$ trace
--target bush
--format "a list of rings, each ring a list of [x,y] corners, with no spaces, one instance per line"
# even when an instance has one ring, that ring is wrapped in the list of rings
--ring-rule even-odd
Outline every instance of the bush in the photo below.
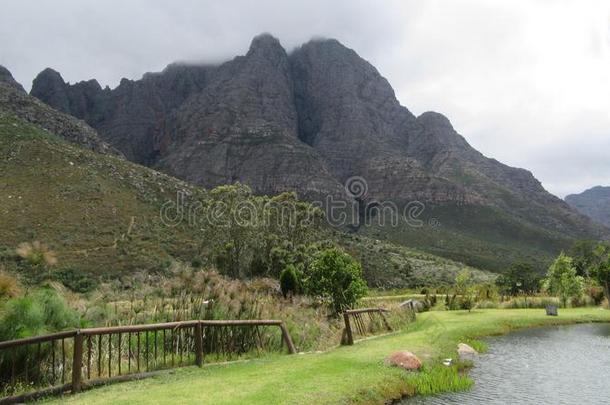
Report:
[[[331,248],[318,253],[310,266],[305,283],[306,291],[309,295],[321,297],[330,300],[333,311],[337,314],[346,309],[353,307],[360,298],[366,295],[367,289],[365,281],[362,278],[362,269],[359,263],[354,260],[351,256],[335,248]]]
[[[299,284],[300,284],[296,269],[293,265],[289,265],[280,273],[280,286],[282,293],[284,297],[298,293],[299,288]]]
[[[13,298],[21,294],[21,290],[20,283],[16,278],[9,274],[4,271],[0,270],[0,299]]]
[[[58,270],[52,273],[52,277],[63,284],[71,290],[80,293],[86,293],[95,289],[99,284],[97,280],[73,268],[63,268],[65,269]]]
[[[28,296],[14,299],[7,302],[0,324],[0,341],[16,339],[79,327],[79,317],[77,313],[69,307],[64,299],[56,291],[49,289],[42,289]]]

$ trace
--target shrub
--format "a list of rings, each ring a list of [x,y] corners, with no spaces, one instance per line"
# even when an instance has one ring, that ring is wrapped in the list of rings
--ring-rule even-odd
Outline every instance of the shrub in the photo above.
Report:
[[[52,266],[57,263],[56,253],[49,249],[48,246],[42,243],[36,241],[31,243],[27,242],[20,244],[16,250],[17,255],[27,262],[29,264],[33,266],[37,266],[41,265]]]
[[[282,293],[284,297],[298,293],[300,283],[296,268],[292,265],[288,265],[280,274],[280,286]]]
[[[57,280],[74,292],[83,293],[89,292],[95,289],[99,284],[97,280],[73,268],[65,268],[55,271],[52,275],[53,279]]]
[[[21,294],[21,287],[19,282],[16,278],[4,271],[0,269],[0,299],[13,298]]]
[[[38,335],[62,330],[73,327],[79,327],[79,317],[77,313],[69,307],[63,297],[53,290],[49,289],[41,289],[28,296],[14,299],[7,302],[0,324],[0,340],[8,340]]]

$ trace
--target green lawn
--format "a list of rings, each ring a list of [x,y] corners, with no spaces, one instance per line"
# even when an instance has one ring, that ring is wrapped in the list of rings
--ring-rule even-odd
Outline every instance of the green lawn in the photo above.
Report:
[[[404,331],[359,342],[351,347],[340,347],[324,353],[275,356],[257,360],[221,365],[210,365],[201,369],[194,367],[181,369],[144,380],[111,385],[91,390],[78,395],[61,398],[61,402],[76,403],[149,404],[153,403],[274,404],[348,403],[352,402],[381,403],[414,391],[413,377],[398,369],[384,366],[383,359],[394,350],[409,350],[414,352],[426,363],[426,369],[418,378],[426,379],[440,369],[435,365],[441,356],[455,356],[454,348],[457,343],[488,335],[505,333],[517,328],[551,324],[597,321],[610,322],[610,311],[594,308],[560,310],[560,317],[547,317],[542,309],[491,310],[420,313],[417,321]]]

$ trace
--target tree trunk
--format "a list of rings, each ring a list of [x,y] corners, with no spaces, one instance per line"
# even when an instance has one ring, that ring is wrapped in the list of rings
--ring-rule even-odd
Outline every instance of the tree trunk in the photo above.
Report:
[[[604,293],[609,305],[609,309],[610,307],[610,283],[607,281],[606,281],[603,288],[604,288]]]

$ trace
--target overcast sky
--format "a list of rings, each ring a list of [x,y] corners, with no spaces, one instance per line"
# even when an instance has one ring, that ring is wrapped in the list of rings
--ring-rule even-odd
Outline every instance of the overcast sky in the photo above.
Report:
[[[122,77],[137,79],[145,72],[159,70],[174,60],[223,61],[246,51],[253,36],[267,31],[276,36],[288,50],[316,36],[336,38],[372,63],[392,84],[400,101],[416,115],[429,110],[439,111],[448,116],[457,130],[478,150],[507,164],[530,169],[547,189],[560,197],[598,185],[610,185],[610,0],[571,1],[461,0],[331,1],[319,0],[297,1],[194,1],[144,0],[64,1],[2,0],[0,20],[0,62],[28,89],[37,73],[45,67],[54,67],[69,82],[95,78],[103,85],[116,86]]]

